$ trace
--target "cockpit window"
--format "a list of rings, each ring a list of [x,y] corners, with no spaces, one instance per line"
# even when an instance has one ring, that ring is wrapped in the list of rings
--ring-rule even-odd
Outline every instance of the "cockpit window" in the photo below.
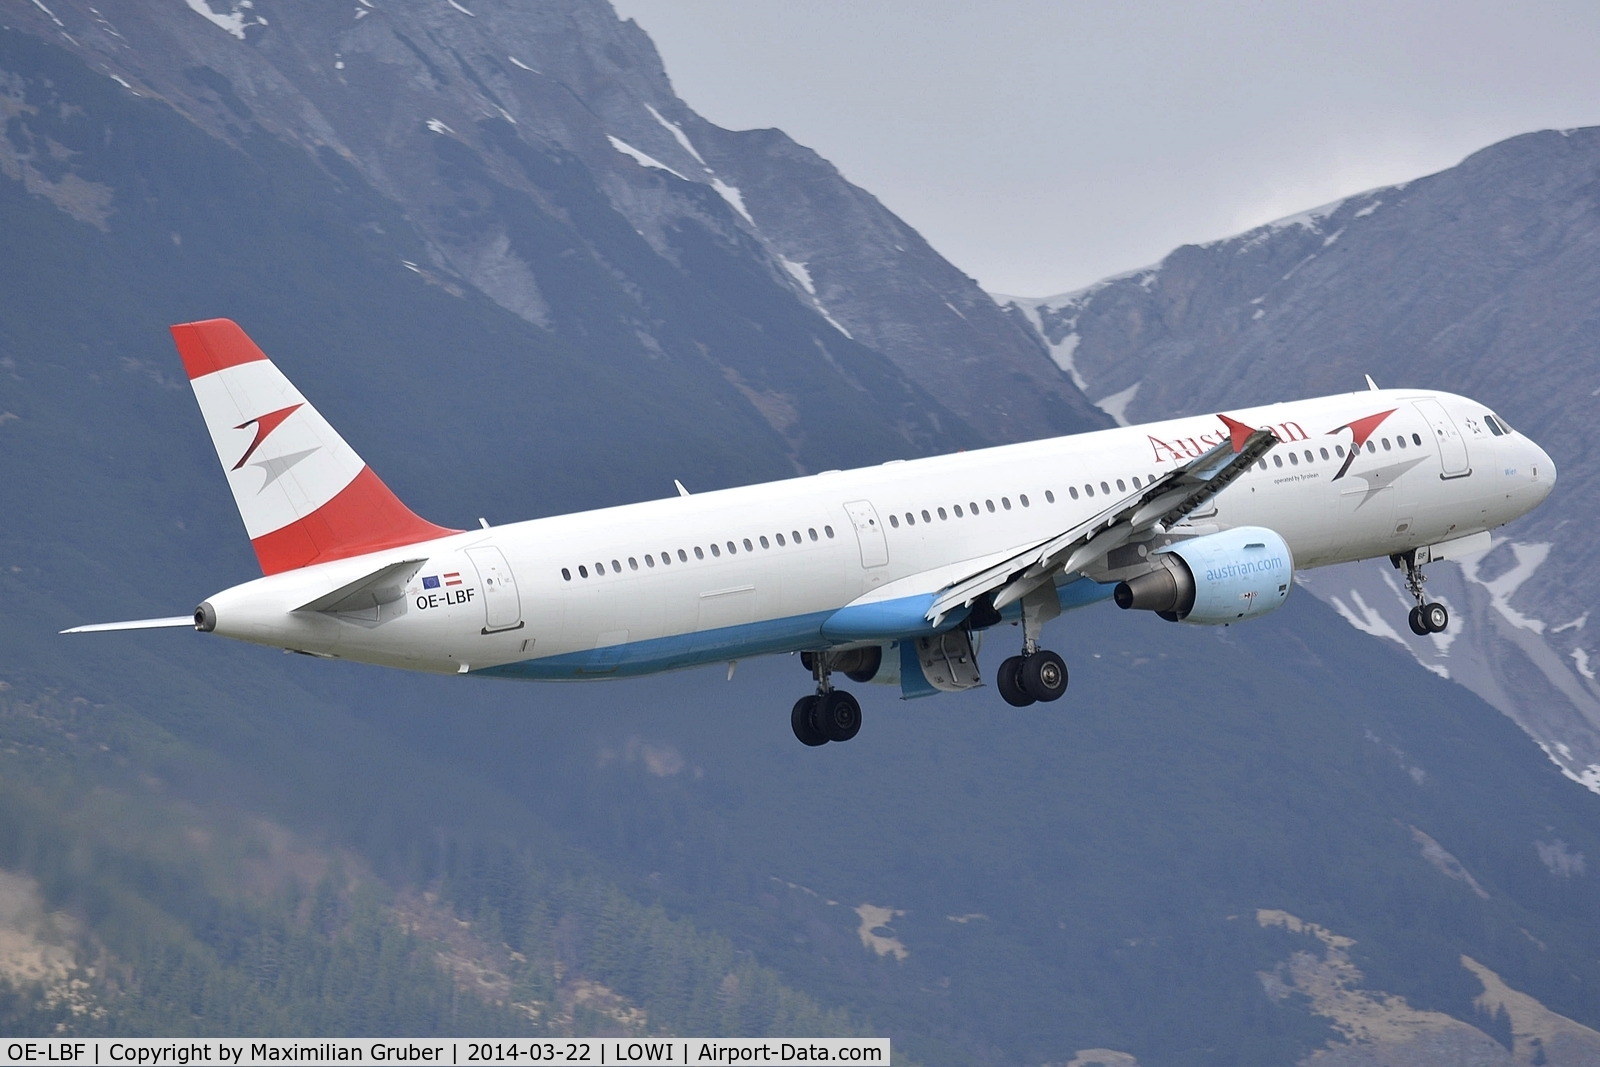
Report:
[[[1493,435],[1498,436],[1504,435],[1501,426],[1493,415],[1485,415],[1484,420]]]

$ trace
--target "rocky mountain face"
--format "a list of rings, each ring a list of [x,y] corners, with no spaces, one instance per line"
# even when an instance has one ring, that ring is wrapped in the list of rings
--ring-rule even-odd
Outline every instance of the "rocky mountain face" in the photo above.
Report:
[[[728,132],[701,119],[676,97],[650,38],[600,0],[531,4],[194,0],[184,3],[8,2],[6,22],[58,44],[135,95],[165,101],[209,135],[236,146],[264,136],[293,145],[341,180],[365,183],[398,208],[423,241],[422,260],[408,267],[446,290],[471,288],[598,361],[669,361],[698,388],[742,403],[781,437],[800,470],[836,462],[825,442],[841,423],[884,425],[911,454],[956,441],[1012,441],[1099,425],[1102,418],[1046,359],[1037,342],[900,220],[816,155],[775,130]],[[71,158],[56,182],[32,162],[50,149],[14,134],[6,172],[32,174],[35,190],[72,202]]]
[[[1429,670],[1460,682],[1516,720],[1566,773],[1600,792],[1600,655],[1587,624],[1600,598],[1600,545],[1591,534],[1600,520],[1600,407],[1600,127],[1522,135],[1477,152],[1456,167],[1400,186],[1381,188],[1207,245],[1179,247],[1157,265],[1045,300],[996,297],[1003,306],[1028,318],[1078,385],[1119,421],[1133,422],[1360,388],[1367,373],[1384,387],[1436,388],[1473,396],[1547,448],[1560,471],[1558,489],[1539,510],[1496,535],[1496,547],[1482,558],[1431,566],[1430,595],[1447,603],[1455,618],[1448,633],[1417,639],[1404,623],[1410,603],[1395,572],[1382,560],[1305,573],[1301,582],[1364,632],[1407,647]]]

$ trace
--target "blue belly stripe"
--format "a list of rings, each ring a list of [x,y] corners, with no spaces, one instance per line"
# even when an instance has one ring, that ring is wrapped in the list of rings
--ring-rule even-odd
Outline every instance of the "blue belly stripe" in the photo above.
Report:
[[[932,597],[918,596],[884,602],[881,614],[864,621],[881,628],[890,616],[908,624],[908,630],[892,634],[875,628],[857,637],[847,636],[843,628],[824,627],[841,612],[827,611],[646,640],[471,670],[472,675],[539,680],[569,680],[638,676],[735,659],[823,648],[840,641],[883,639],[889,641],[908,635],[919,636],[934,632],[921,620]],[[1069,610],[1109,598],[1114,586],[1083,578],[1057,589],[1063,610]],[[1015,604],[1007,609],[1007,614],[1021,614]],[[964,613],[940,629],[951,629]]]

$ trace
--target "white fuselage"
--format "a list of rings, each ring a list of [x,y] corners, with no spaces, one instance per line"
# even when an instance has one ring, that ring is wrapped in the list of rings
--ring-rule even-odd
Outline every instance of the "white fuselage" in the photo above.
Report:
[[[464,532],[428,542],[281,573],[212,596],[218,634],[279,647],[425,671],[568,679],[635,674],[762,654],[830,647],[821,627],[831,613],[859,599],[925,592],[1064,531],[1227,438],[1217,416],[1193,417],[627,505]],[[1383,389],[1229,412],[1247,425],[1272,428],[1282,443],[1186,523],[1195,534],[1245,525],[1269,527],[1285,538],[1298,568],[1389,555],[1490,530],[1525,513],[1549,495],[1556,473],[1548,456],[1525,435],[1490,433],[1482,404],[1450,394]],[[400,600],[344,614],[293,610],[388,563],[424,559]],[[1354,422],[1392,409],[1342,476]]]

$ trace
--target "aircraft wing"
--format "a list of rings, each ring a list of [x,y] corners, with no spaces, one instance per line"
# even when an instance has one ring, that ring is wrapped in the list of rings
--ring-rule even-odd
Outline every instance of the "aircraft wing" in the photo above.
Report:
[[[1020,599],[1058,573],[1069,573],[1082,569],[1143,532],[1177,522],[1220,493],[1279,442],[1271,430],[1255,429],[1221,415],[1231,436],[1187,464],[1159,478],[1068,530],[950,584],[936,596],[925,617],[937,623],[948,612],[967,605],[992,592],[997,611]]]

